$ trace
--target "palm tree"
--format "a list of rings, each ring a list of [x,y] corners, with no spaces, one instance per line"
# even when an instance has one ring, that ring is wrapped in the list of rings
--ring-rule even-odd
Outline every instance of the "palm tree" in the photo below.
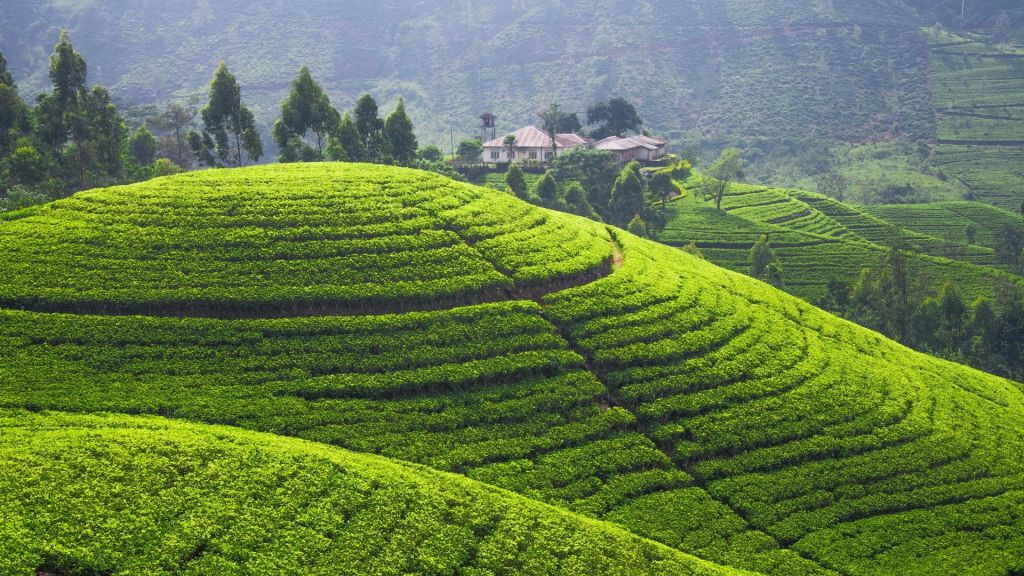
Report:
[[[557,157],[557,143],[555,138],[557,132],[558,126],[561,121],[563,114],[560,110],[560,105],[557,103],[552,103],[548,108],[539,112],[539,116],[542,122],[542,128],[548,135],[551,140],[553,157]]]
[[[509,162],[511,163],[514,158],[515,150],[517,146],[517,140],[514,134],[510,134],[505,136],[503,140],[503,147],[506,149]]]

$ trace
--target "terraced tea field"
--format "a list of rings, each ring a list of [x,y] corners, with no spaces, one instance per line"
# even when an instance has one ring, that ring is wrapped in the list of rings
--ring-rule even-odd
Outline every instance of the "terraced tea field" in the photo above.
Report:
[[[935,165],[947,175],[960,181],[980,200],[1016,212],[1024,199],[1024,79],[1024,54],[999,50],[974,39],[932,29],[926,29],[931,55],[934,98],[939,120]]]
[[[936,293],[947,279],[952,279],[970,296],[991,296],[993,287],[999,278],[1020,282],[1020,278],[995,262],[993,234],[1002,224],[1022,221],[1006,211],[976,203],[967,202],[896,207],[857,207],[839,202],[817,193],[744,184],[734,184],[722,202],[722,211],[715,210],[713,203],[700,200],[701,180],[699,175],[689,179],[685,185],[696,193],[668,204],[668,223],[657,239],[676,248],[694,242],[711,262],[739,272],[748,272],[750,268],[750,250],[760,237],[766,235],[783,268],[786,291],[813,302],[821,301],[832,278],[852,284],[863,267],[871,267],[885,257],[892,239],[892,224],[902,226],[902,240],[918,251],[910,258],[918,278]],[[956,210],[965,215],[946,219],[944,228],[922,226],[888,215],[899,210],[910,212],[942,211]],[[978,232],[974,245],[966,244],[966,229],[971,217],[986,221],[976,225]]]
[[[1005,227],[1009,226],[1024,234],[1024,218],[1017,214],[991,206],[974,202],[950,202],[920,205],[895,205],[889,206],[879,205],[865,206],[864,210],[884,220],[908,229],[937,238],[950,238],[958,242],[966,243],[968,230],[973,228],[975,244],[993,249],[998,245],[999,236]]]
[[[0,492],[0,512],[13,520],[0,528],[0,563],[20,575],[42,570],[111,573],[341,572],[507,574],[516,573],[789,574],[1005,574],[1024,556],[1023,392],[1008,381],[916,353],[738,273],[591,221],[535,208],[505,195],[417,171],[357,165],[279,166],[196,173],[120,188],[86,192],[0,223],[0,429]],[[718,222],[736,222],[736,240],[766,229],[827,246],[829,218],[758,224],[729,211]],[[136,265],[146,272],[131,284],[124,275]]]

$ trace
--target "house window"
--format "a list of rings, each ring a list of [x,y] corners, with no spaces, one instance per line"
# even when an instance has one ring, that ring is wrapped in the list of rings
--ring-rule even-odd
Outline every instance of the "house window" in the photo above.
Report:
[[[492,160],[496,160],[500,159],[500,151],[494,150],[492,151],[491,152],[491,158]]]
[[[549,151],[546,151],[544,156],[546,161],[551,159],[553,156],[553,152]]]
[[[536,151],[533,151],[529,152],[529,159],[534,160],[538,159],[537,158],[537,153]]]

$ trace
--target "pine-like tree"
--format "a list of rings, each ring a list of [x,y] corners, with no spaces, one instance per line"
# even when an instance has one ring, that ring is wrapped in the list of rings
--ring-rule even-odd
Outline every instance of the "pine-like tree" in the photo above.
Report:
[[[362,148],[365,155],[365,160],[374,163],[379,163],[385,152],[385,144],[382,132],[385,123],[380,119],[378,106],[371,94],[365,94],[358,99],[354,112],[354,118],[355,126],[360,136]]]
[[[775,255],[769,243],[767,235],[762,235],[759,240],[755,243],[751,250],[751,268],[750,275],[758,279],[764,279],[766,270],[769,264],[775,261]]]
[[[128,141],[128,151],[133,160],[140,166],[150,166],[156,159],[157,141],[147,125],[144,124],[132,134]]]
[[[337,127],[340,121],[340,113],[332,106],[329,98],[312,76],[308,67],[303,66],[294,80],[288,96],[281,106],[281,118],[274,124],[273,137],[281,152],[281,161],[287,161],[310,156],[317,160],[323,160],[325,147],[328,145],[329,133]],[[313,154],[307,154],[302,150],[295,150],[296,144],[300,147],[311,147]],[[306,143],[307,134],[312,145]]]
[[[383,132],[386,147],[393,161],[400,165],[407,166],[412,162],[418,148],[418,143],[413,129],[413,125],[405,110],[403,97],[399,96],[394,110],[389,114],[384,123]]]
[[[364,162],[368,160],[363,144],[362,139],[350,113],[346,112],[331,136],[328,147],[328,158],[333,161]]]
[[[242,166],[248,161],[258,161],[263,155],[262,141],[255,127],[254,117],[250,110],[242,103],[241,90],[235,78],[228,70],[226,64],[222,61],[211,82],[208,103],[201,111],[204,128],[202,137],[194,137],[190,134],[189,141],[198,160],[211,166],[220,164],[238,166]],[[208,147],[212,142],[213,150]],[[201,145],[197,150],[196,144]],[[214,163],[210,164],[212,158]]]
[[[510,163],[505,176],[505,182],[508,188],[518,197],[524,200],[529,200],[528,187],[523,173],[518,164]]]
[[[634,216],[641,213],[644,207],[644,186],[633,166],[636,162],[632,162],[621,171],[618,178],[613,185],[610,203],[610,210],[613,224],[622,227],[626,226]]]
[[[550,172],[545,172],[536,185],[534,189],[534,195],[539,198],[542,204],[547,207],[553,208],[561,204],[561,200],[556,182]]]

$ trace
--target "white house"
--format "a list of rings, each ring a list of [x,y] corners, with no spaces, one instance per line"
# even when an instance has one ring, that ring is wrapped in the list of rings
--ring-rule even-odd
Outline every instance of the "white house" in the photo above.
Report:
[[[510,150],[505,146],[505,136],[493,139],[483,144],[483,161],[491,163],[524,162],[546,162],[553,159],[554,153],[551,137],[545,132],[533,126],[527,126],[510,134],[516,139],[514,149]],[[565,150],[581,147],[589,147],[592,142],[590,139],[574,134],[555,134],[555,143],[559,152]]]
[[[666,154],[667,141],[644,135],[637,135],[626,138],[612,136],[596,142],[589,138],[575,134],[555,134],[556,148],[558,152],[575,148],[591,148],[616,153],[620,163],[625,164],[632,160],[647,161],[661,160]],[[527,126],[510,134],[515,140],[515,146],[510,150],[505,144],[505,136],[490,139],[483,144],[483,154],[482,161],[486,163],[531,162],[543,163],[551,161],[555,154],[550,136],[544,131],[532,126]],[[483,134],[494,135],[493,115],[488,114],[481,117],[484,121]]]

